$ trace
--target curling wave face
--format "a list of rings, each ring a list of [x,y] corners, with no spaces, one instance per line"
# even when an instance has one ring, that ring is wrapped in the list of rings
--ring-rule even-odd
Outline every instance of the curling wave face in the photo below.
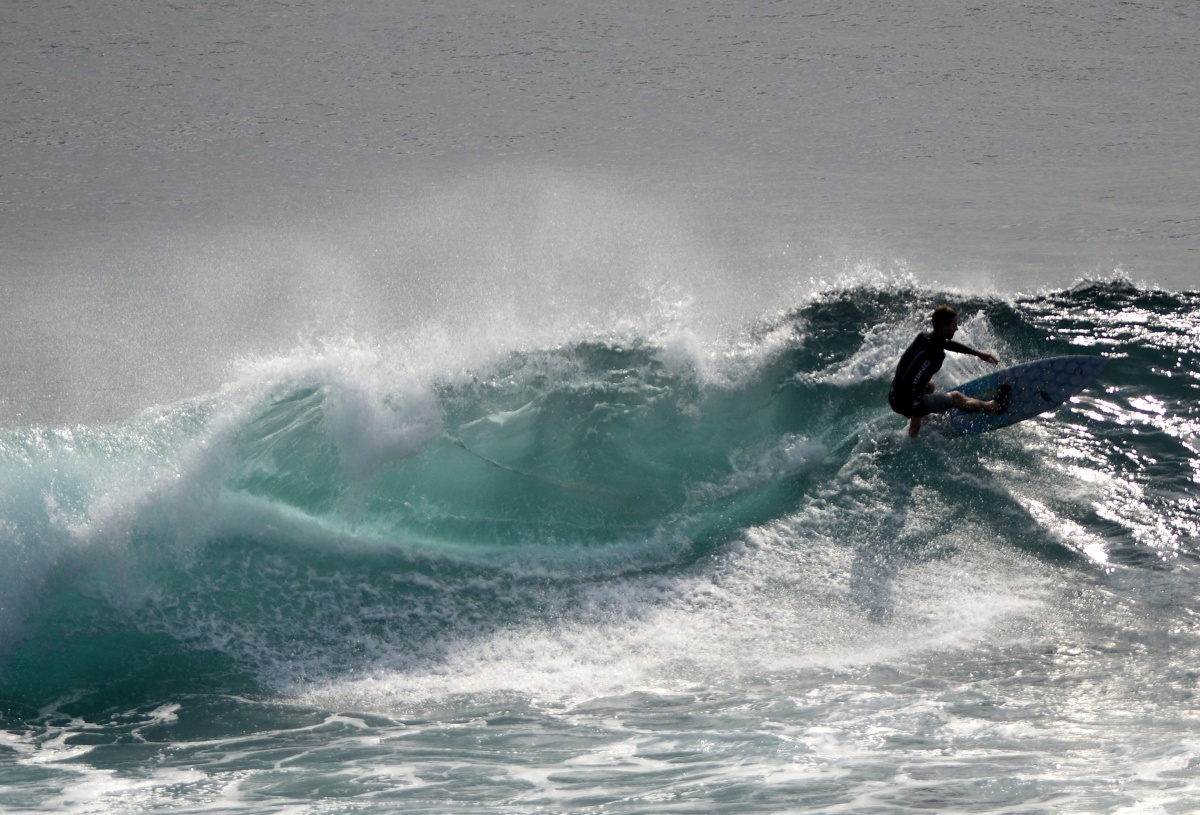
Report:
[[[906,607],[894,588],[906,565],[940,559],[957,529],[1038,558],[1105,569],[1161,569],[1196,561],[1200,508],[1196,503],[1200,311],[1195,295],[1146,291],[1118,280],[1017,300],[958,298],[966,340],[1013,362],[1064,353],[1100,353],[1112,358],[1101,383],[1050,417],[984,438],[910,444],[883,399],[895,360],[940,294],[863,286],[826,292],[714,351],[637,338],[580,340],[560,347],[504,353],[481,368],[417,375],[383,351],[346,344],[261,362],[218,394],[152,410],[114,427],[12,428],[0,434],[1,527],[0,641],[5,657],[0,689],[11,717],[76,692],[99,707],[203,688],[263,689],[286,694],[386,672],[443,673],[461,648],[509,632],[589,621],[619,626],[695,605],[697,580],[729,587],[727,571],[749,545],[765,571],[726,597],[750,620],[752,608],[785,601],[760,594],[773,571],[822,549],[849,553],[843,593],[863,619],[885,625]],[[789,590],[817,599],[826,593],[829,566],[814,562]],[[939,378],[950,384],[978,374],[975,360],[951,359]]]

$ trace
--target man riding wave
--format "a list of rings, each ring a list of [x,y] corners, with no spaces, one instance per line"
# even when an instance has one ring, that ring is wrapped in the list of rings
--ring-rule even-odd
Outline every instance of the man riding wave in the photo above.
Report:
[[[919,435],[922,416],[947,411],[954,407],[967,412],[1003,413],[1006,394],[1005,388],[994,400],[982,401],[969,397],[957,391],[936,392],[933,376],[942,366],[947,351],[975,356],[994,365],[1000,361],[993,353],[976,351],[952,339],[958,328],[957,312],[948,305],[940,305],[934,311],[931,318],[933,331],[919,333],[901,357],[888,396],[889,404],[895,412],[910,418],[908,434],[914,438]]]

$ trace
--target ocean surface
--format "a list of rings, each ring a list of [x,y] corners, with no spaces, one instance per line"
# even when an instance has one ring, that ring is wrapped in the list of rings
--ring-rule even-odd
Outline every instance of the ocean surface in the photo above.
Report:
[[[1200,8],[1194,2],[844,3],[315,2],[147,4],[102,0],[79,5],[0,4],[0,314],[0,812],[379,813],[1190,813],[1200,807],[1200,206]],[[959,309],[962,341],[1012,364],[1069,353],[1105,356],[1101,379],[1058,410],[991,434],[910,439],[885,397],[899,355],[942,301]],[[992,370],[977,358],[951,355],[937,380],[947,387]]]

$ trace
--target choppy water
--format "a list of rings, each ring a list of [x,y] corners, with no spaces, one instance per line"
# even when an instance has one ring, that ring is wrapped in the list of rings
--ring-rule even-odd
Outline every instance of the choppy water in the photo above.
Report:
[[[1031,297],[960,297],[966,341],[1012,360],[1084,351],[1111,358],[1101,383],[1054,414],[988,436],[909,442],[883,398],[895,359],[939,294],[911,286],[832,289],[748,329],[719,353],[688,353],[668,337],[607,337],[500,355],[486,366],[425,377],[407,373],[398,351],[333,346],[260,362],[219,393],[150,411],[119,425],[15,428],[3,431],[3,793],[6,808],[288,811],[318,804],[356,811],[821,811],[1120,811],[1134,804],[1181,812],[1196,799],[1200,746],[1194,739],[1197,581],[1197,298],[1112,281]],[[942,372],[947,382],[971,378],[983,363],[959,357]]]

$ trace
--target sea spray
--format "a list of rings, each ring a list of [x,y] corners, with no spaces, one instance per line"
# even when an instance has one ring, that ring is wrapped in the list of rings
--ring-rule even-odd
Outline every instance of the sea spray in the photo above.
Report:
[[[1082,284],[1068,292],[1002,298],[957,296],[967,342],[991,347],[1007,362],[1089,349],[1112,358],[1100,382],[1059,410],[986,437],[912,440],[882,399],[895,358],[917,325],[913,316],[948,297],[927,291],[835,288],[748,328],[726,344],[626,336],[542,348],[492,349],[476,367],[441,370],[428,359],[356,341],[248,360],[226,388],[195,400],[159,407],[118,424],[5,431],[5,652],[0,693],[18,771],[59,760],[98,762],[122,738],[165,739],[196,762],[196,745],[216,728],[221,748],[254,757],[235,722],[259,722],[270,743],[353,744],[357,732],[391,741],[400,762],[426,766],[403,740],[476,731],[467,722],[480,715],[515,738],[521,726],[544,734],[582,726],[571,760],[588,763],[587,742],[617,750],[610,737],[641,720],[650,729],[630,741],[635,753],[656,749],[654,728],[701,734],[689,715],[730,724],[742,709],[758,749],[769,743],[796,747],[759,758],[766,766],[819,766],[851,756],[870,765],[880,749],[900,750],[904,732],[958,750],[1012,739],[1055,753],[1039,734],[1064,713],[1043,710],[1026,688],[1065,684],[1099,710],[1111,703],[1085,677],[1118,668],[1130,677],[1163,677],[1180,695],[1189,681],[1166,651],[1132,666],[1120,655],[1148,637],[1168,637],[1182,655],[1197,641],[1187,611],[1198,521],[1192,498],[1196,371],[1193,295],[1143,292],[1122,279]],[[978,362],[953,359],[938,377],[948,385],[977,375]],[[86,751],[54,753],[53,745],[98,738]],[[893,732],[894,747],[871,746],[869,732]],[[1152,727],[1155,743],[1178,735],[1165,720]],[[1060,737],[1090,751],[1086,729]],[[1125,680],[1110,681],[1124,699],[1138,696]],[[1014,716],[1006,731],[978,724]]]

